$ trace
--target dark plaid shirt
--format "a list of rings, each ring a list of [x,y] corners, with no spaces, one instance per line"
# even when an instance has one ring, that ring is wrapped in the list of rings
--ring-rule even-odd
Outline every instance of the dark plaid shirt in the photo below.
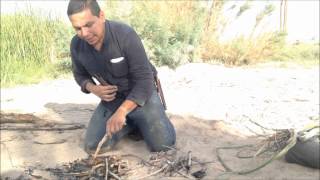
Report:
[[[143,106],[145,102],[149,99],[154,89],[154,79],[153,72],[155,69],[151,64],[148,59],[142,43],[135,31],[130,27],[124,24],[117,22],[106,20],[105,27],[105,36],[101,51],[94,50],[96,49],[90,45],[85,41],[76,36],[73,37],[71,44],[72,69],[75,80],[80,85],[82,92],[89,93],[85,87],[88,82],[96,83],[93,79],[94,75],[100,75],[107,83],[118,86],[117,99],[111,102],[103,102],[107,105],[119,105],[124,99],[132,100],[140,106]]]

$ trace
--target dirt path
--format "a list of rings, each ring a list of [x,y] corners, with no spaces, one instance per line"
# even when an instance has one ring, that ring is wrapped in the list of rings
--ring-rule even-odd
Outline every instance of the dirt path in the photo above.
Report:
[[[168,106],[168,113],[177,131],[177,148],[184,152],[192,151],[194,156],[203,161],[215,161],[208,166],[206,179],[212,179],[223,172],[217,158],[215,149],[220,146],[229,146],[256,143],[257,139],[249,136],[263,131],[251,122],[253,121],[270,128],[292,128],[299,130],[306,124],[313,121],[319,121],[319,68],[302,68],[295,66],[284,68],[265,65],[258,67],[229,68],[217,65],[197,64],[189,64],[178,68],[174,71],[163,67],[159,68],[159,72]],[[17,177],[27,169],[32,170],[36,173],[37,168],[54,167],[62,163],[70,162],[80,158],[84,158],[88,156],[82,149],[84,129],[66,131],[1,131],[1,177]],[[86,95],[81,93],[79,88],[71,78],[69,79],[51,81],[29,86],[24,86],[8,89],[1,89],[1,112],[31,113],[40,118],[59,123],[78,123],[86,125],[99,99],[91,95]],[[282,159],[273,162],[259,171],[244,176],[236,175],[229,175],[234,179],[319,179],[319,171],[293,164],[289,164]],[[128,139],[123,139],[112,153],[132,153],[146,158],[150,155],[143,141],[134,142]],[[234,158],[234,151],[224,151],[223,158],[231,167],[238,170],[255,166],[258,162],[251,163]],[[54,178],[48,174],[49,179]]]

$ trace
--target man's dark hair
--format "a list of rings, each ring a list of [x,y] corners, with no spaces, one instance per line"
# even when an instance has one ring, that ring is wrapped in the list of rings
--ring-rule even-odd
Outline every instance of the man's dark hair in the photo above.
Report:
[[[98,17],[100,12],[100,8],[99,5],[96,0],[70,0],[68,5],[67,14],[69,16],[80,12],[86,9],[90,9],[90,10],[93,15]]]

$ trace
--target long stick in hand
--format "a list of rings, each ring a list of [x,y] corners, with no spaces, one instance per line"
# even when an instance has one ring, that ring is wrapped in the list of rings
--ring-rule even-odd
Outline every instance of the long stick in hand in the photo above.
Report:
[[[106,133],[105,135],[99,143],[96,150],[94,155],[93,157],[94,161],[99,152],[102,146],[109,138],[109,137]],[[100,75],[96,74],[93,76],[98,80],[100,84],[105,85],[109,85]]]
[[[99,152],[102,146],[109,138],[108,134],[105,134],[103,138],[102,138],[98,144],[97,148],[94,154],[93,158],[95,161],[95,159]]]

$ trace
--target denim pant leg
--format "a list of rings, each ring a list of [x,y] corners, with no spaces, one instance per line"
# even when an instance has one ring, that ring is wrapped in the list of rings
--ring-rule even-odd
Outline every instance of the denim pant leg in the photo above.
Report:
[[[166,146],[171,146],[175,144],[176,139],[176,135],[175,130],[172,124],[168,118],[162,105],[159,97],[156,91],[154,91],[151,97],[143,107],[139,107],[130,113],[127,116],[130,121],[133,121],[134,125],[138,128],[151,151],[158,151],[167,150]]]
[[[103,138],[106,133],[106,121],[110,118],[113,113],[101,103],[100,103],[96,109],[95,110],[88,125],[88,126],[85,137],[84,146],[86,152],[91,153],[95,151],[99,142]],[[112,139],[105,143],[102,147],[112,148],[120,139],[122,137],[131,132],[133,128],[129,125],[127,125],[118,132],[112,136]]]

